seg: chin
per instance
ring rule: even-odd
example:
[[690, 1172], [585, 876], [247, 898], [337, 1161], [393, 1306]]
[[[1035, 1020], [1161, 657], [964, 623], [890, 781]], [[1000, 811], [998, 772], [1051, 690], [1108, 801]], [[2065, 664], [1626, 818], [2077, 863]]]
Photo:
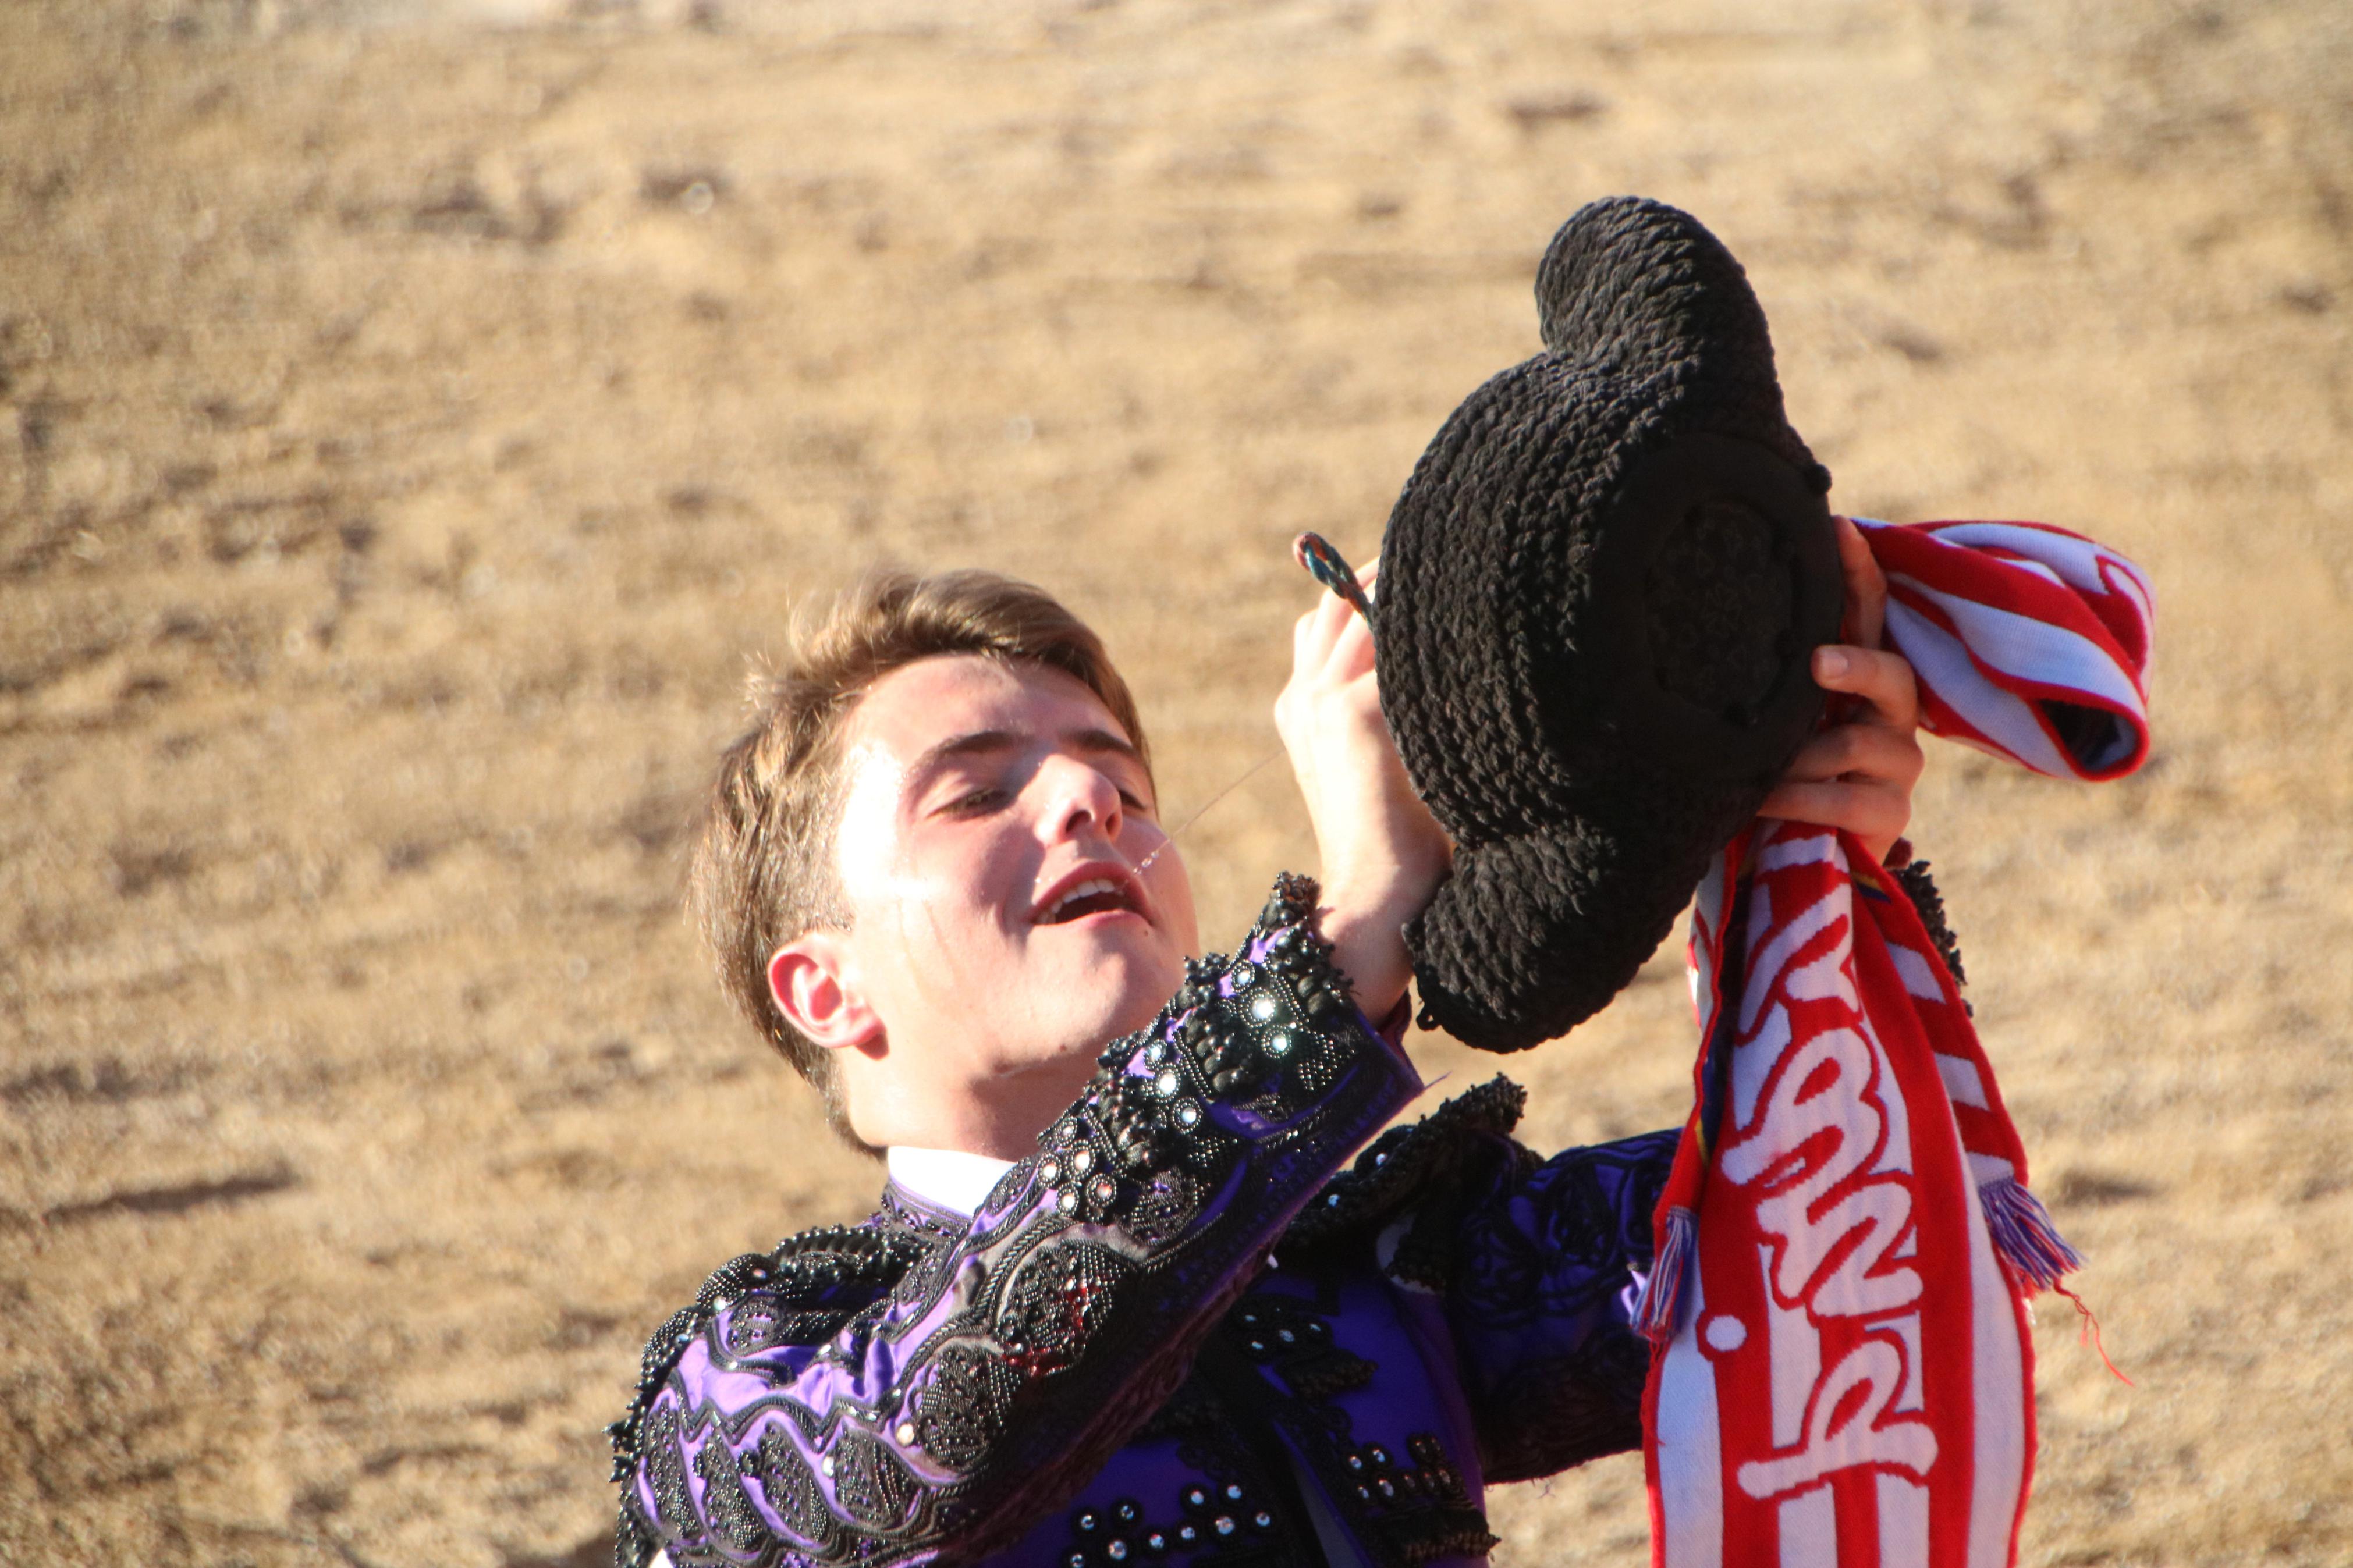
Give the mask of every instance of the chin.
[[1090, 994], [1117, 1000], [1106, 1004], [1105, 1014], [1126, 1017], [1141, 1007], [1143, 1013], [1127, 1028], [1140, 1028], [1184, 981], [1184, 956], [1166, 936], [1138, 921], [1123, 921], [1090, 933], [1082, 951], [1068, 954], [1075, 963], [1069, 981], [1073, 994]]
[[1097, 1050], [1113, 1040], [1145, 1028], [1183, 982], [1182, 960], [1156, 952], [1150, 954], [1131, 953], [1113, 955], [1097, 969], [1091, 990], [1103, 1000], [1082, 1028], [1075, 1031], [1092, 1040]]

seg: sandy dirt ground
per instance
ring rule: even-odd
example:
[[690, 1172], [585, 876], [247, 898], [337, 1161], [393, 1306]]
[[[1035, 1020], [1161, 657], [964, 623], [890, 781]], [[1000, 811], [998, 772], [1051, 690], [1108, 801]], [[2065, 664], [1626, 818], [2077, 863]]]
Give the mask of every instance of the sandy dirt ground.
[[[1535, 347], [1529, 282], [1550, 229], [1586, 198], [1632, 189], [1696, 210], [1745, 258], [1774, 321], [1794, 415], [1863, 515], [2040, 517], [2094, 532], [2147, 564], [2161, 593], [2155, 761], [2132, 783], [2078, 790], [1937, 745], [1917, 821], [1966, 942], [1980, 1024], [2129, 1388], [2105, 1373], [2063, 1307], [2042, 1317], [2041, 1481], [2021, 1557], [2039, 1565], [2353, 1563], [2353, 15], [2333, 0], [1770, 0], [1576, 5], [1561, 0], [616, 4], [11, 0], [0, 5], [0, 1559], [11, 1563], [586, 1568], [607, 1551], [605, 1441], [646, 1330], [728, 1256], [867, 1209], [877, 1173], [827, 1142], [808, 1098], [722, 1008], [677, 914], [684, 826], [753, 653], [776, 647], [792, 601], [871, 559], [994, 565], [1049, 583], [1100, 624], [1137, 683], [1179, 816], [1268, 754], [1289, 620], [1308, 599], [1283, 542], [1311, 525], [1364, 558], [1419, 447], [1468, 389]], [[1691, 1045], [1675, 960], [1663, 955], [1609, 1015], [1513, 1064], [1548, 1147], [1679, 1121]], [[1625, 1458], [1492, 1498], [1504, 1564], [1646, 1562], [1639, 1464]], [[1303, 816], [1279, 764], [1259, 772], [1185, 837], [1213, 942], [1240, 929], [1272, 870], [1308, 860]], [[1420, 1041], [1458, 1088], [1492, 1064]]]

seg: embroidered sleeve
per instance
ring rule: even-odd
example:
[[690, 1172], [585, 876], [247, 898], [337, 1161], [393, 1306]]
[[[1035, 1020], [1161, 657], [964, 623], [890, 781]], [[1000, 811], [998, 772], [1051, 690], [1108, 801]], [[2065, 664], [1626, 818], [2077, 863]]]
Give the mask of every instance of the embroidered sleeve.
[[[1466, 1192], [1451, 1221], [1451, 1247], [1440, 1249], [1411, 1231], [1397, 1239], [1391, 1271], [1443, 1291], [1488, 1481], [1505, 1482], [1552, 1474], [1594, 1458], [1638, 1446], [1650, 1346], [1629, 1327], [1632, 1305], [1652, 1255], [1651, 1216], [1672, 1161], [1679, 1133], [1668, 1131], [1571, 1151], [1538, 1164], [1525, 1152], [1493, 1163], [1491, 1180]], [[1433, 1278], [1442, 1258], [1451, 1274]]]
[[964, 1233], [931, 1249], [883, 1296], [819, 1339], [754, 1257], [657, 1339], [635, 1410], [616, 1430], [623, 1563], [664, 1552], [674, 1565], [966, 1562], [1007, 1544], [1084, 1483], [1181, 1381], [1198, 1345], [1302, 1205], [1419, 1086], [1402, 1053], [1366, 1026], [1311, 924], [1316, 888], [1287, 877], [1238, 955], [1201, 960], [1152, 1026], [1109, 1047], [1082, 1098], [1040, 1137], [1039, 1152], [1010, 1168]]
[[1454, 1098], [1417, 1123], [1387, 1131], [1321, 1193], [1284, 1238], [1282, 1256], [1369, 1245], [1380, 1268], [1399, 1285], [1442, 1300], [1488, 1481], [1528, 1479], [1637, 1445], [1649, 1345], [1629, 1328], [1631, 1303], [1653, 1253], [1650, 1219], [1673, 1159], [1679, 1133], [1670, 1130], [1541, 1160], [1512, 1136], [1525, 1107], [1525, 1090], [1501, 1076]]

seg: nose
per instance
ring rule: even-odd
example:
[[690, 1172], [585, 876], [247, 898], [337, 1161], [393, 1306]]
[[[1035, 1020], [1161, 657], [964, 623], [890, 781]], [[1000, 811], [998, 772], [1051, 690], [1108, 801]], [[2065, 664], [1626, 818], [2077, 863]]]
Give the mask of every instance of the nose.
[[1107, 840], [1116, 838], [1123, 824], [1124, 804], [1115, 782], [1082, 759], [1058, 753], [1048, 758], [1038, 775], [1044, 805], [1041, 821], [1050, 842], [1080, 837], [1091, 828]]

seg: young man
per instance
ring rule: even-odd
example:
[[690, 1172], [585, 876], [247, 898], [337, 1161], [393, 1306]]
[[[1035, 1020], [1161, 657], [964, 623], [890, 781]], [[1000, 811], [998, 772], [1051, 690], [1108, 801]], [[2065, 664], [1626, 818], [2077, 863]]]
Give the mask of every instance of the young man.
[[[881, 1208], [863, 1226], [807, 1233], [729, 1264], [649, 1342], [636, 1406], [617, 1428], [620, 1563], [1105, 1563], [1148, 1560], [1364, 1565], [1483, 1561], [1482, 1485], [1545, 1474], [1636, 1443], [1647, 1348], [1627, 1330], [1629, 1289], [1650, 1259], [1649, 1215], [1675, 1146], [1672, 1131], [1541, 1160], [1509, 1139], [1520, 1092], [1497, 1079], [1344, 1165], [1421, 1087], [1400, 1048], [1411, 967], [1400, 931], [1445, 876], [1449, 845], [1409, 785], [1381, 719], [1367, 630], [1335, 596], [1301, 618], [1277, 718], [1317, 836], [1323, 886], [1288, 877], [1234, 955], [1201, 958], [1183, 864], [1164, 833], [1134, 704], [1093, 634], [1035, 588], [969, 573], [869, 578], [801, 647], [721, 767], [694, 871], [694, 904], [725, 983], [766, 1037], [822, 1091], [836, 1128], [889, 1161]], [[1817, 678], [1868, 710], [1810, 743], [1766, 809], [1894, 842], [1920, 767], [1908, 667], [1863, 647], [1821, 650]], [[1875, 616], [1876, 582], [1865, 552], [1849, 555], [1859, 626]]]

